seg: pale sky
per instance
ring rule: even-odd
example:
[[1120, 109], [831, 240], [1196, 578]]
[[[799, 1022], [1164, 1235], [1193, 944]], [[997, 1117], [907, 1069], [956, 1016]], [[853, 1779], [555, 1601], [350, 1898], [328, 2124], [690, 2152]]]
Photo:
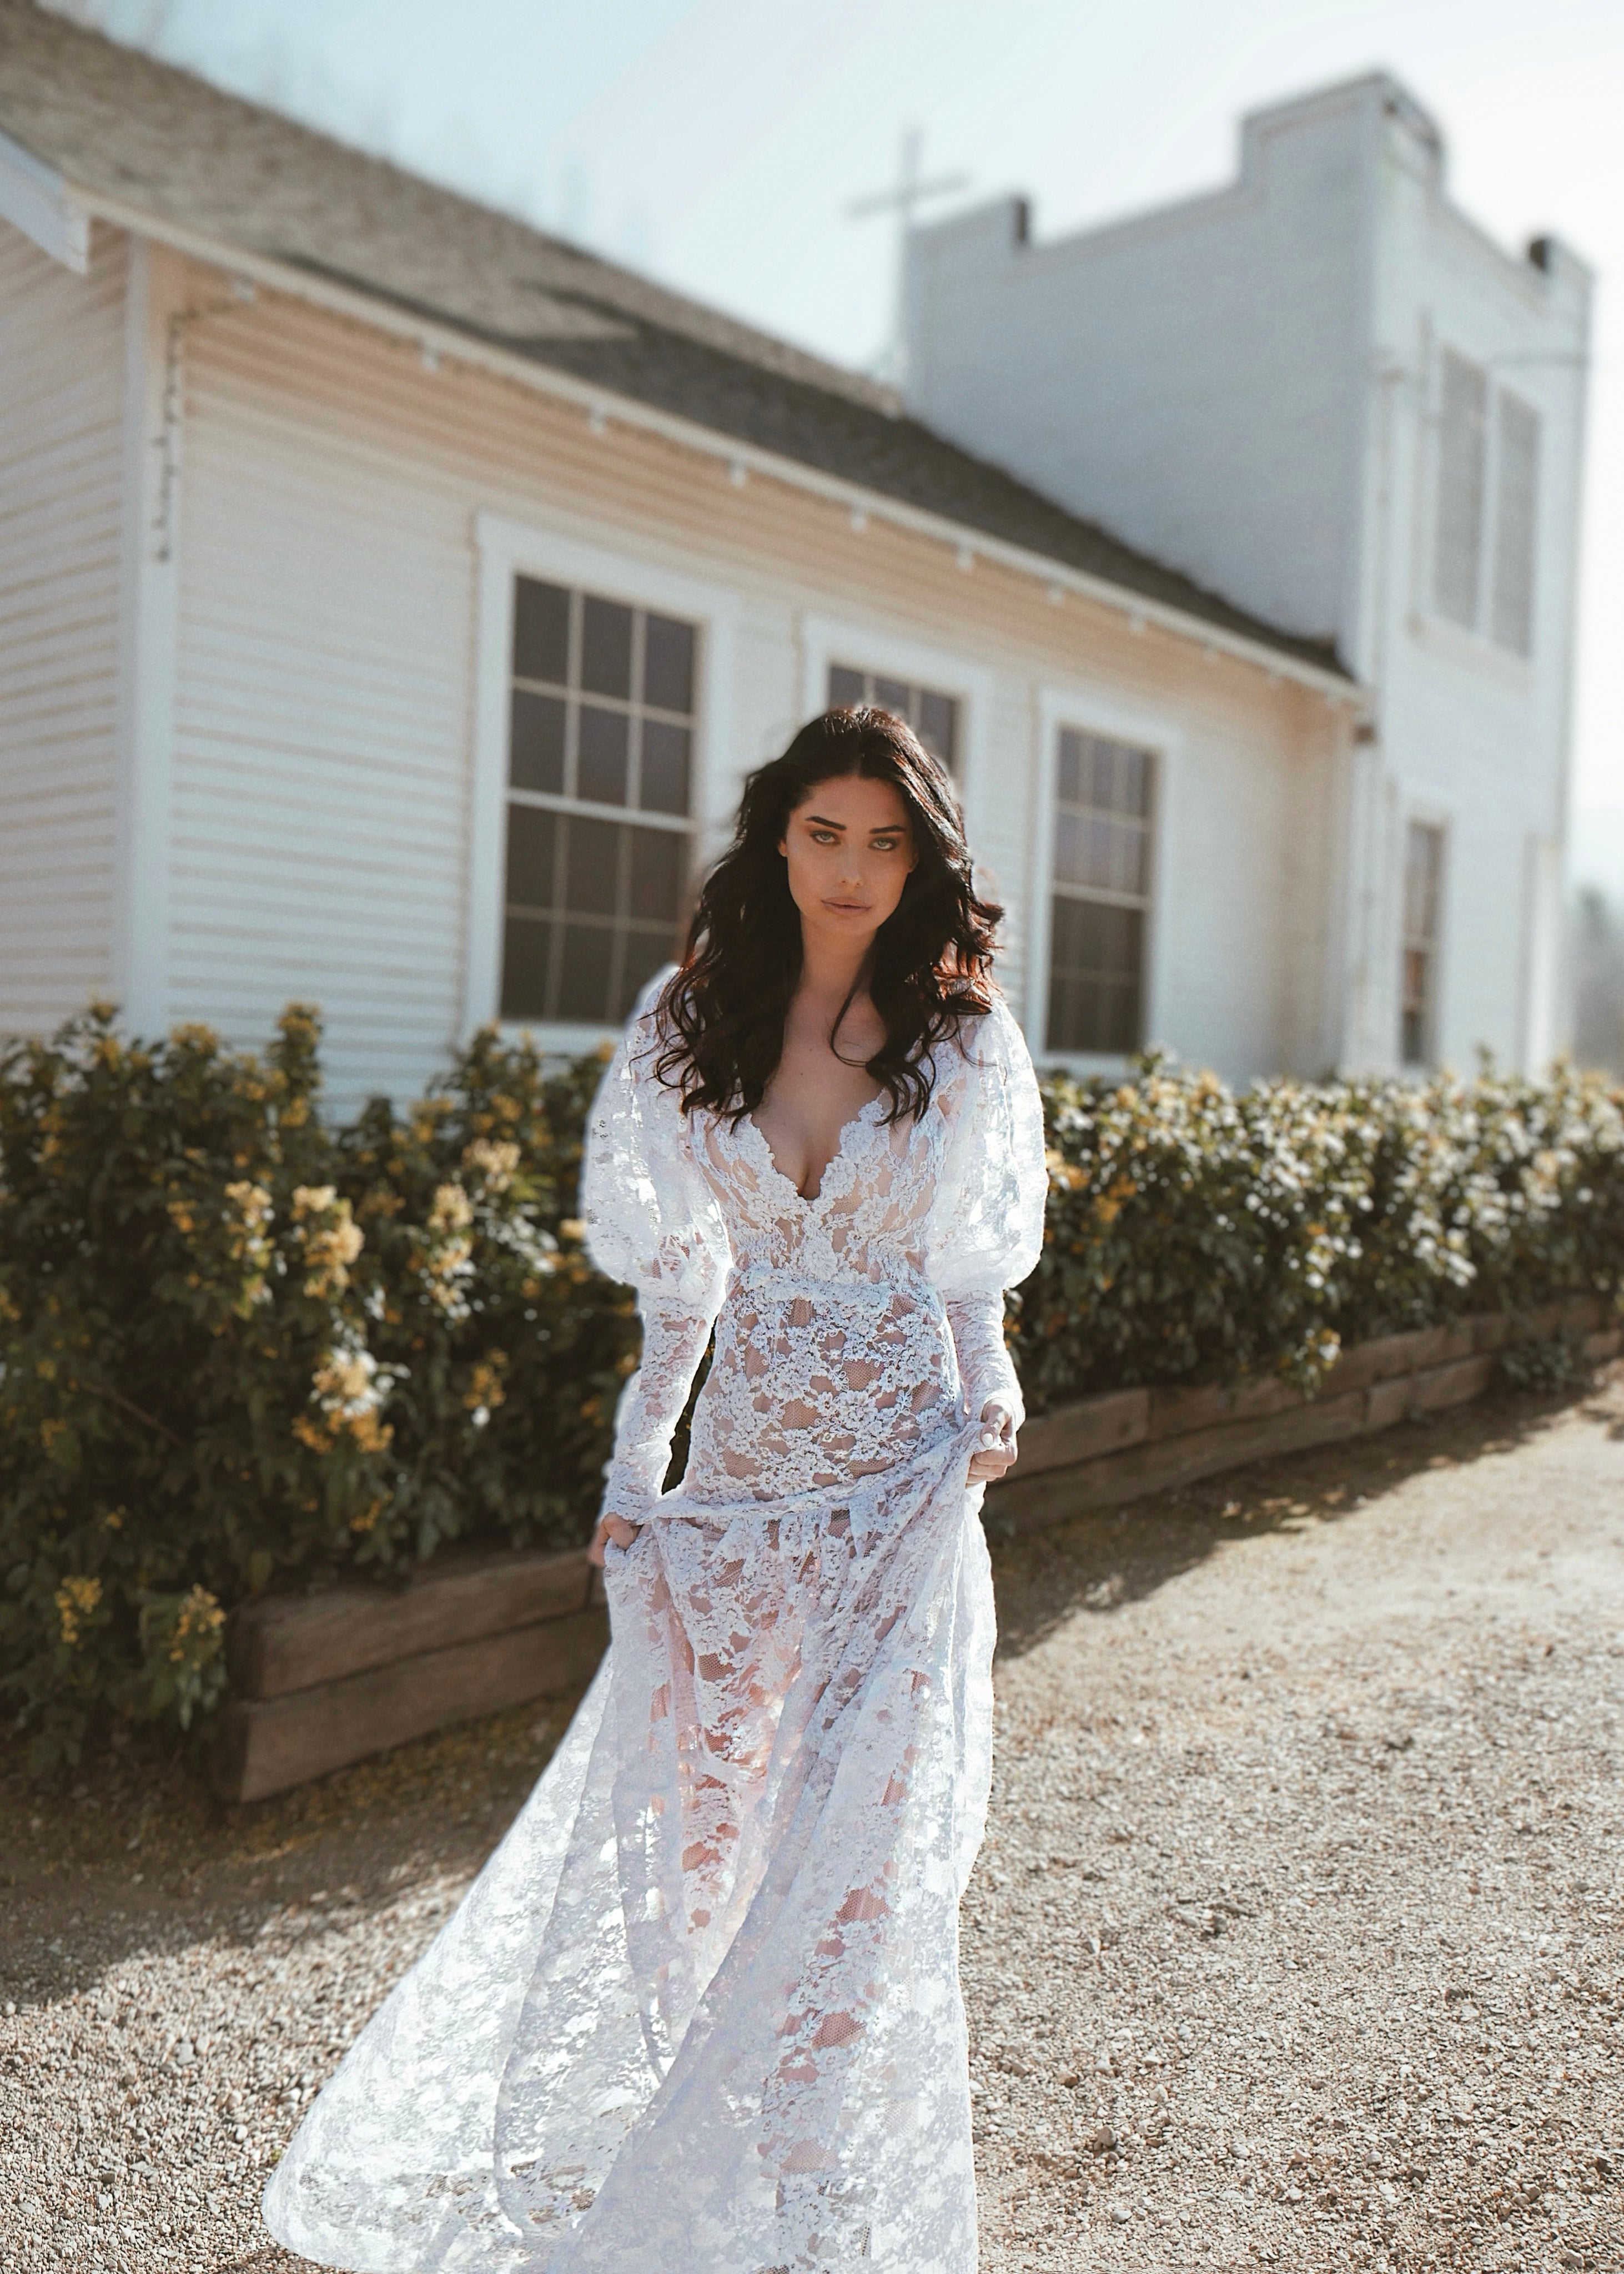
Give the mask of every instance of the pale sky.
[[886, 222], [847, 219], [848, 202], [893, 178], [904, 126], [924, 129], [927, 169], [968, 173], [974, 200], [1010, 189], [1030, 194], [1040, 237], [1219, 184], [1233, 173], [1238, 114], [1259, 103], [1379, 65], [1396, 73], [1441, 123], [1455, 200], [1511, 247], [1547, 231], [1561, 236], [1599, 271], [1584, 552], [1573, 869], [1624, 887], [1624, 337], [1615, 302], [1624, 271], [1624, 4], [1610, 0], [107, 0], [56, 2], [244, 94], [568, 235], [843, 361], [871, 365], [889, 328], [894, 240]]

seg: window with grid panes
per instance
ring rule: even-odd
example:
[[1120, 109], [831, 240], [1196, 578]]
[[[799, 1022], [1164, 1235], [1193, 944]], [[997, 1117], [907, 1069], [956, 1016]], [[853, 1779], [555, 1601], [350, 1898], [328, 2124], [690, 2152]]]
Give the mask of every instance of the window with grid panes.
[[642, 985], [674, 952], [684, 906], [692, 843], [691, 794], [697, 637], [694, 625], [592, 594], [519, 576], [515, 589], [501, 1016], [508, 1019], [613, 1026], [624, 1021]]
[[1056, 1051], [1116, 1055], [1133, 1051], [1143, 1044], [1144, 986], [1150, 898], [1154, 761], [1151, 752], [1079, 730], [1063, 727], [1058, 736], [1046, 1047]]
[[959, 704], [953, 696], [877, 674], [833, 663], [829, 671], [827, 700], [831, 708], [870, 705], [887, 711], [906, 720], [926, 748], [952, 773], [956, 767]]
[[1426, 1065], [1434, 1055], [1437, 977], [1444, 833], [1438, 826], [1410, 821], [1406, 832], [1401, 1003], [1401, 1058], [1406, 1065]]
[[1531, 653], [1537, 538], [1539, 419], [1537, 410], [1507, 390], [1492, 390], [1485, 370], [1447, 349], [1441, 361], [1433, 584], [1434, 606], [1440, 615], [1513, 653]]

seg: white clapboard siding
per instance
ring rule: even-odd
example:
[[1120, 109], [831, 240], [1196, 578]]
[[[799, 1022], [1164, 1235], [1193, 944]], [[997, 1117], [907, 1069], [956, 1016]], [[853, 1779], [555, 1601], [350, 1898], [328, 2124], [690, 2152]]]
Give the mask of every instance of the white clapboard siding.
[[[866, 625], [966, 661], [989, 687], [978, 847], [1011, 911], [1004, 983], [1025, 1006], [1040, 689], [1065, 684], [1169, 723], [1180, 745], [1179, 874], [1161, 913], [1162, 1038], [1186, 1056], [1242, 1076], [1315, 1058], [1320, 945], [1305, 913], [1333, 897], [1292, 846], [1292, 793], [1304, 771], [1304, 722], [1324, 707], [1264, 674], [1074, 596], [1055, 606], [1038, 579], [979, 561], [966, 574], [950, 546], [875, 520], [853, 531], [848, 510], [758, 474], [737, 486], [717, 460], [614, 423], [598, 436], [580, 410], [449, 361], [430, 373], [410, 346], [266, 293], [244, 306], [199, 289], [186, 346], [184, 468], [177, 531], [182, 571], [168, 985], [176, 1014], [210, 1020], [237, 1043], [262, 1044], [289, 998], [316, 1002], [325, 1020], [332, 1105], [344, 1111], [372, 1089], [403, 1098], [433, 1078], [457, 1040], [462, 998], [473, 719], [477, 515], [556, 529], [736, 591], [731, 771], [734, 778], [782, 748], [802, 715], [802, 623], [808, 616]], [[1282, 974], [1288, 954], [1313, 967], [1300, 1005]]]
[[44, 1032], [113, 986], [116, 817], [115, 719], [117, 689], [124, 250], [122, 237], [97, 230], [89, 275], [75, 276], [0, 222], [0, 1033]]

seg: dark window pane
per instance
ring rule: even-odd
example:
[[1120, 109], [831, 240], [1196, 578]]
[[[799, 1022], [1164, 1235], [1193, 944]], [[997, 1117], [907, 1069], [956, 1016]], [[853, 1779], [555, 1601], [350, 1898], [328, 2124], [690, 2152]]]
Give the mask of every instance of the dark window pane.
[[919, 738], [925, 745], [951, 772], [955, 759], [956, 704], [952, 697], [926, 689], [920, 692]]
[[625, 698], [629, 698], [632, 641], [632, 612], [629, 608], [590, 596], [584, 599], [581, 686], [588, 691]]
[[1433, 593], [1438, 613], [1470, 629], [1477, 620], [1486, 449], [1487, 378], [1484, 370], [1446, 349], [1443, 356], [1442, 392], [1438, 435], [1438, 485]]
[[629, 720], [627, 714], [583, 704], [579, 719], [579, 758], [577, 774], [577, 795], [585, 800], [623, 805], [627, 802]]
[[689, 730], [661, 721], [645, 719], [642, 726], [640, 804], [648, 810], [684, 815], [688, 808]]
[[561, 686], [567, 682], [569, 599], [568, 591], [522, 576], [516, 580], [514, 636], [514, 673], [516, 677], [544, 680]]
[[831, 665], [829, 671], [828, 700], [830, 707], [860, 708], [865, 699], [864, 674], [845, 666]]
[[623, 832], [616, 825], [574, 817], [563, 824], [566, 832], [566, 885], [563, 904], [572, 913], [612, 915], [615, 912], [620, 840]]
[[1124, 762], [1121, 777], [1120, 809], [1140, 817], [1148, 817], [1150, 809], [1151, 765], [1149, 755], [1143, 750], [1129, 748], [1121, 752]]
[[515, 787], [556, 794], [563, 790], [565, 704], [562, 697], [540, 695], [515, 687], [511, 698], [510, 779]]
[[650, 614], [645, 620], [644, 681], [643, 700], [651, 706], [688, 714], [693, 707], [694, 630], [690, 626], [677, 621]]
[[610, 927], [567, 924], [562, 928], [561, 959], [556, 1015], [560, 1020], [604, 1024], [610, 1019], [609, 991], [614, 935]]
[[505, 923], [500, 1013], [503, 1018], [538, 1020], [546, 1017], [546, 987], [550, 949], [553, 928], [549, 922], [510, 915]]
[[658, 920], [675, 927], [687, 844], [684, 837], [663, 830], [642, 829], [632, 832], [629, 915], [644, 921]]
[[510, 803], [508, 817], [507, 879], [506, 900], [510, 906], [545, 909], [554, 907], [554, 845], [559, 819], [549, 810]]
[[876, 677], [874, 681], [873, 701], [876, 706], [891, 712], [906, 721], [909, 719], [912, 690], [906, 683]]
[[1059, 738], [1057, 782], [1057, 795], [1064, 802], [1074, 804], [1083, 802], [1083, 763], [1082, 737], [1070, 729], [1061, 731]]
[[1139, 1046], [1144, 916], [1142, 910], [1056, 897], [1053, 904], [1049, 1018], [1047, 1047], [1070, 1050], [1123, 1054]]
[[621, 981], [612, 1014], [616, 1024], [623, 1021], [629, 1014], [643, 987], [665, 964], [672, 960], [673, 941], [667, 933], [632, 930], [624, 942]]

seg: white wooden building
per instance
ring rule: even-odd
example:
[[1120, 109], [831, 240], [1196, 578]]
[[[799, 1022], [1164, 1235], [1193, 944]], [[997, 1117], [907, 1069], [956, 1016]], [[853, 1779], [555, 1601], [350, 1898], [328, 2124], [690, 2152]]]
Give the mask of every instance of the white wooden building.
[[1575, 254], [1548, 237], [1513, 258], [1449, 201], [1440, 130], [1401, 86], [1380, 73], [1255, 113], [1243, 123], [1238, 179], [1218, 192], [1050, 242], [1034, 241], [1025, 203], [1009, 199], [915, 235], [907, 278], [909, 405], [935, 427], [1271, 622], [1329, 642], [1371, 693], [1370, 724], [1348, 787], [1341, 1056], [1355, 1066], [1466, 1059], [1483, 1043], [1507, 1062], [1542, 1065], [1554, 1046], [1590, 275]]
[[[417, 1089], [489, 1017], [579, 1048], [618, 1020], [638, 975], [671, 946], [693, 869], [719, 844], [742, 777], [831, 697], [861, 690], [906, 709], [951, 760], [981, 859], [1011, 914], [1003, 978], [1039, 1055], [1109, 1068], [1149, 1040], [1235, 1079], [1397, 1058], [1396, 1011], [1380, 1043], [1369, 1029], [1366, 695], [1318, 614], [1305, 634], [1281, 593], [1223, 597], [1020, 480], [909, 414], [883, 388], [15, 0], [0, 4], [0, 1028], [34, 1033], [105, 994], [138, 1031], [198, 1019], [254, 1044], [290, 997], [322, 1005], [335, 1106]], [[1527, 959], [1475, 975], [1451, 1048], [1516, 1027]]]

